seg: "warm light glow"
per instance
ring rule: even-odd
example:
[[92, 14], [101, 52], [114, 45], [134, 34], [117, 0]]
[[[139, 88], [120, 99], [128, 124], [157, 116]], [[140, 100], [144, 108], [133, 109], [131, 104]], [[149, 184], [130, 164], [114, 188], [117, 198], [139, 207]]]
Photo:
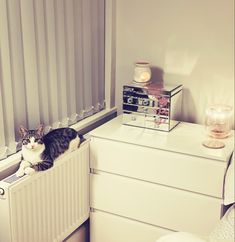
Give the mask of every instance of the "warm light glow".
[[232, 107], [225, 105], [214, 105], [209, 107], [206, 110], [206, 125], [207, 131], [209, 136], [211, 136], [215, 138], [224, 138], [230, 135], [230, 126], [232, 111]]

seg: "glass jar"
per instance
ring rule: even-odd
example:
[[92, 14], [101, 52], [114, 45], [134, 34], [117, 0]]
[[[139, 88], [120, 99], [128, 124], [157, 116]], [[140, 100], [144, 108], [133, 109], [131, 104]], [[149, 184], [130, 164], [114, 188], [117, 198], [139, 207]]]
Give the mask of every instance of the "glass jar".
[[151, 78], [151, 74], [150, 63], [148, 62], [136, 62], [135, 65], [134, 74], [134, 78], [133, 78], [135, 82], [140, 83], [145, 83], [149, 82]]
[[218, 138], [219, 139], [228, 137], [231, 131], [231, 127], [230, 129], [231, 123], [232, 111], [232, 107], [225, 105], [212, 105], [206, 109], [206, 118], [205, 122], [207, 134], [212, 137], [214, 138]]

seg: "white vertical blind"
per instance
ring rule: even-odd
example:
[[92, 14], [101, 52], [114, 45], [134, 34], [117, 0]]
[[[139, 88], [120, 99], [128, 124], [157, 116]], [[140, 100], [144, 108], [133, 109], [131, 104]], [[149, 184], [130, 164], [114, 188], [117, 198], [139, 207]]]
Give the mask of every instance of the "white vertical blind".
[[30, 128], [36, 127], [40, 121], [39, 104], [40, 100], [39, 99], [39, 95], [37, 65], [36, 41], [35, 26], [34, 9], [34, 5], [33, 1], [29, 0], [23, 0], [20, 2], [21, 14], [22, 31], [23, 53], [23, 58], [22, 60], [24, 64], [25, 93], [26, 103], [26, 107], [28, 119], [28, 124]]
[[66, 43], [64, 35], [66, 34], [65, 29], [65, 19], [64, 2], [63, 0], [59, 0], [56, 2], [55, 9], [55, 17], [57, 25], [56, 26], [56, 33], [57, 55], [57, 63], [58, 71], [57, 75], [58, 81], [58, 92], [60, 97], [58, 101], [60, 107], [59, 112], [59, 116], [62, 121], [63, 125], [67, 126], [68, 124], [68, 120], [67, 116], [68, 110], [67, 103], [63, 102], [63, 100], [67, 100], [68, 97], [67, 92], [68, 87], [67, 86], [66, 82], [63, 81], [67, 79], [66, 62], [66, 48], [67, 50], [65, 43]]
[[7, 81], [1, 83], [2, 108], [4, 115], [0, 115], [3, 117], [4, 131], [4, 140], [5, 138], [4, 145], [3, 143], [1, 149], [3, 152], [4, 156], [7, 151], [14, 152], [14, 144], [13, 146], [14, 140], [14, 109], [13, 104], [14, 104], [12, 83], [13, 81], [13, 76], [11, 70], [11, 53], [10, 48], [11, 44], [10, 33], [8, 26], [9, 22], [7, 18], [8, 18], [8, 7], [5, 1], [0, 1], [0, 9], [3, 11], [0, 15], [0, 23], [1, 35], [0, 33], [1, 56], [4, 57], [4, 61], [1, 60], [1, 77]]
[[50, 123], [51, 123], [56, 126], [56, 122], [59, 118], [58, 113], [58, 95], [57, 74], [57, 64], [56, 59], [57, 61], [56, 50], [56, 35], [55, 37], [56, 32], [55, 11], [54, 1], [44, 1], [45, 16], [46, 24], [46, 37], [47, 45], [48, 75], [48, 89], [50, 94], [52, 93], [55, 95], [49, 95]]
[[19, 138], [18, 131], [19, 125], [24, 125], [30, 129], [36, 128], [38, 124], [43, 123], [49, 128], [55, 128], [72, 124], [103, 109], [105, 104], [104, 96], [104, 16], [105, 0], [10, 0], [0, 0], [0, 159], [16, 151], [16, 143]]
[[65, 22], [65, 26], [66, 32], [65, 36], [67, 53], [67, 67], [68, 71], [67, 74], [67, 78], [69, 81], [68, 90], [67, 88], [67, 93], [69, 97], [68, 101], [69, 103], [69, 113], [73, 115], [71, 115], [71, 120], [77, 119], [76, 118], [76, 103], [75, 98], [76, 94], [75, 90], [75, 67], [75, 39], [74, 41], [75, 35], [73, 30], [74, 28], [74, 15], [77, 13], [74, 13], [73, 8], [73, 1], [71, 0], [67, 0], [69, 1], [65, 1], [65, 17], [66, 15]]
[[[75, 71], [75, 75], [80, 79], [84, 80], [84, 62], [80, 60], [83, 59], [83, 50], [84, 52], [83, 45], [83, 40], [82, 35], [83, 27], [85, 28], [85, 26], [83, 26], [83, 20], [82, 2], [80, 1], [75, 1], [74, 12], [75, 10], [77, 14], [73, 17], [75, 17], [75, 29], [76, 27], [77, 31], [75, 34], [75, 43], [77, 47], [75, 51], [75, 64], [76, 68]], [[84, 92], [81, 92], [81, 95], [76, 97], [76, 104], [77, 108], [81, 110], [81, 107], [84, 106]], [[76, 90], [84, 90], [84, 84], [83, 82], [80, 82], [76, 83]], [[83, 113], [79, 113], [79, 118], [82, 119], [83, 115]]]
[[[21, 21], [21, 16], [18, 10], [20, 6], [20, 1], [17, 0], [7, 1], [7, 8], [8, 26], [10, 26], [8, 30], [9, 31], [10, 49], [9, 48], [10, 54], [11, 63], [10, 67], [12, 76], [13, 89], [14, 115], [14, 125], [16, 128], [19, 123], [24, 123], [26, 115], [26, 99], [27, 99], [26, 95], [22, 94], [20, 90], [25, 90], [25, 78], [24, 65], [24, 61], [22, 61], [24, 57], [23, 52], [22, 34]], [[4, 57], [0, 60], [5, 63]], [[3, 8], [2, 11], [6, 11]]]
[[82, 36], [83, 38], [83, 45], [84, 49], [83, 53], [84, 67], [84, 79], [85, 83], [89, 83], [89, 84], [84, 86], [84, 89], [85, 93], [88, 93], [88, 95], [84, 96], [84, 101], [86, 106], [88, 106], [88, 107], [92, 105], [92, 99], [89, 98], [89, 96], [92, 96], [90, 91], [91, 89], [91, 83], [88, 82], [88, 80], [92, 78], [91, 72], [87, 71], [87, 70], [89, 63], [92, 63], [92, 51], [93, 51], [91, 47], [92, 38], [92, 34], [91, 31], [92, 31], [90, 22], [92, 17], [90, 11], [89, 13], [88, 9], [91, 9], [90, 2], [88, 1], [84, 1], [82, 5], [82, 9], [83, 21], [84, 21], [88, 24], [87, 25], [86, 27], [83, 26]]

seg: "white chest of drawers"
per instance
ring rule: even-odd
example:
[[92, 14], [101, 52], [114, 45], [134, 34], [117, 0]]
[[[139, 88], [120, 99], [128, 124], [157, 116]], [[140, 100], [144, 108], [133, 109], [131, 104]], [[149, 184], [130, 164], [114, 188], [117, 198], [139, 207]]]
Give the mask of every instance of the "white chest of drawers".
[[169, 133], [138, 128], [122, 125], [122, 116], [119, 116], [91, 132], [90, 153], [90, 165], [91, 169], [90, 180], [90, 203], [91, 209], [90, 220], [91, 242], [153, 242], [160, 236], [173, 231], [183, 231], [205, 235], [211, 231], [221, 216], [221, 211], [223, 187], [223, 181], [228, 161], [233, 150], [233, 137], [224, 140], [226, 144], [225, 148], [217, 150], [208, 149], [202, 146], [202, 142], [205, 138], [204, 127], [200, 125], [185, 123], [181, 123]]

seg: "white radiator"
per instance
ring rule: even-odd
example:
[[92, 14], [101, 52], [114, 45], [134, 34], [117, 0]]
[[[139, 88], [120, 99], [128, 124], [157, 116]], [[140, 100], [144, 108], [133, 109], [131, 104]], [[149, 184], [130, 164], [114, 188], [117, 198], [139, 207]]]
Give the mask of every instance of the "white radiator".
[[50, 169], [35, 174], [31, 176], [25, 176], [19, 179], [12, 175], [0, 181], [0, 242], [60, 242], [70, 234], [86, 220], [89, 216], [89, 142], [85, 141], [78, 149], [56, 160], [54, 166]]

